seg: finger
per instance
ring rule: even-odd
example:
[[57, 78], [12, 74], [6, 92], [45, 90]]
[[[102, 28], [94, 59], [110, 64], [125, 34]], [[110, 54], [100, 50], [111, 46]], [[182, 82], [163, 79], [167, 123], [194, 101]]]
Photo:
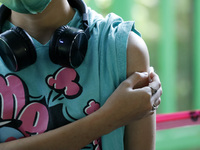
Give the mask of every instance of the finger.
[[162, 94], [162, 88], [159, 88], [157, 92], [153, 95], [152, 95], [151, 99], [152, 107], [153, 105], [158, 106], [160, 104], [161, 100], [160, 98]]
[[153, 73], [152, 72], [153, 77], [151, 83], [149, 83], [149, 86], [156, 90], [157, 90], [161, 87], [161, 83], [159, 78], [157, 74]]
[[161, 98], [158, 98], [157, 101], [156, 99], [154, 104], [157, 108], [159, 106], [161, 102]]
[[149, 74], [149, 78], [150, 77], [152, 82], [155, 81], [160, 82], [159, 76], [154, 72], [152, 72]]
[[158, 98], [152, 106], [152, 111], [156, 111], [158, 108], [160, 104], [161, 100], [161, 98], [159, 98], [159, 100]]
[[154, 72], [154, 68], [153, 67], [149, 67], [148, 72], [148, 74], [152, 74], [150, 73]]
[[148, 86], [144, 87], [140, 89], [144, 91], [150, 96], [152, 96], [151, 88]]
[[154, 103], [152, 107], [153, 112], [154, 111], [157, 110], [161, 102], [161, 98], [158, 98]]
[[[147, 113], [147, 116], [151, 115], [155, 113], [155, 110], [157, 110], [159, 106], [159, 102], [162, 100], [157, 100], [153, 99], [155, 98], [157, 97], [155, 95], [154, 97], [152, 100], [153, 95], [152, 97], [151, 88], [148, 86], [138, 89], [135, 90], [140, 91], [143, 93], [144, 96], [144, 90], [146, 94], [150, 96], [149, 97], [151, 107], [149, 111], [149, 113]], [[160, 99], [160, 97], [158, 98], [159, 99]], [[155, 101], [155, 105], [154, 103]], [[154, 104], [154, 108], [153, 106]]]
[[144, 80], [148, 78], [148, 73], [146, 72], [141, 72], [143, 73], [137, 72], [136, 72], [133, 74], [124, 81], [124, 82], [129, 84], [127, 85], [132, 88], [138, 83], [143, 80]]
[[149, 67], [148, 71], [149, 77], [149, 82], [152, 82], [152, 80], [150, 76], [151, 73], [154, 72], [154, 68], [153, 67]]

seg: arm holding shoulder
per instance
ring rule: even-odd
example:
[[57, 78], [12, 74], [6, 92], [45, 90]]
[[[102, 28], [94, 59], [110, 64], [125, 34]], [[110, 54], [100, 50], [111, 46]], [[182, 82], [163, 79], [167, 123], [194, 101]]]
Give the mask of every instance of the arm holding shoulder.
[[[155, 114], [137, 121], [134, 121], [126, 126], [125, 137], [125, 149], [128, 150], [138, 149], [147, 150], [151, 150], [155, 149], [154, 144], [155, 146], [155, 129], [156, 131], [155, 124]], [[137, 72], [147, 72], [149, 67], [149, 55], [148, 50], [145, 43], [142, 38], [137, 35], [133, 32], [130, 32], [128, 41], [127, 54], [127, 76], [130, 76], [132, 73]], [[138, 85], [139, 87], [143, 86], [148, 83], [140, 83], [142, 84]]]
[[[135, 80], [139, 78], [139, 79], [144, 80], [144, 79], [148, 80], [148, 75], [136, 74], [132, 74], [126, 83], [131, 83], [129, 84], [121, 84], [100, 109], [88, 116], [72, 123], [48, 132], [38, 135], [27, 138], [22, 139], [0, 144], [0, 149], [3, 150], [11, 149], [18, 150], [40, 150], [47, 149], [51, 150], [58, 149], [74, 149], [72, 150], [80, 149], [94, 140], [118, 128], [127, 124], [134, 119], [135, 121], [127, 126], [126, 142], [127, 150], [131, 148], [144, 149], [142, 146], [146, 145], [148, 150], [149, 150], [149, 146], [153, 146], [154, 136], [152, 139], [152, 135], [154, 135], [154, 117], [149, 117], [138, 121], [138, 116], [142, 116], [150, 111], [147, 106], [142, 108], [144, 101], [139, 101], [141, 98], [141, 94], [145, 91], [141, 90], [136, 92], [132, 87], [135, 87]], [[133, 33], [130, 33], [128, 49], [128, 63], [127, 67], [128, 69], [127, 76], [137, 71], [147, 71], [149, 64], [148, 55], [146, 46], [142, 40], [137, 36]], [[135, 144], [133, 146], [129, 146], [131, 141]], [[128, 108], [125, 112], [124, 108]], [[134, 96], [137, 94], [139, 96]]]

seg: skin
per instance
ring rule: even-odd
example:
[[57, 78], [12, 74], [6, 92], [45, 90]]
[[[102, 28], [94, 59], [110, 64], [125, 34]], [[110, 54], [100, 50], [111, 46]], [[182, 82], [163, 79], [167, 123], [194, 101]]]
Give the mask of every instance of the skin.
[[[80, 149], [94, 140], [122, 126], [126, 125], [125, 142], [125, 149], [128, 150], [137, 149], [146, 150], [151, 150], [155, 149], [155, 111], [152, 111], [152, 104], [160, 105], [160, 97], [162, 94], [162, 90], [159, 78], [154, 72], [148, 74], [147, 72], [149, 68], [149, 57], [147, 47], [143, 40], [134, 33], [130, 32], [127, 49], [127, 79], [119, 85], [117, 89], [113, 92], [104, 105], [100, 109], [88, 116], [72, 123], [46, 133], [10, 142], [0, 144], [0, 150], [42, 150], [46, 149], [51, 150], [63, 149], [72, 150], [76, 150]], [[45, 44], [50, 38], [53, 32], [60, 26], [68, 23], [72, 19], [75, 12], [69, 5], [66, 0], [52, 0], [48, 7], [41, 13], [36, 15], [25, 14], [21, 14], [13, 11], [10, 20], [13, 24], [24, 29], [33, 37], [43, 44]], [[158, 91], [153, 97], [151, 94], [151, 90], [150, 86], [158, 90]], [[149, 84], [149, 77], [151, 81]]]
[[52, 0], [48, 6], [43, 12], [36, 15], [28, 14], [24, 14], [13, 11], [12, 10], [12, 14], [10, 20], [13, 24], [22, 28], [27, 31], [30, 35], [36, 39], [41, 43], [44, 44], [48, 42], [54, 32], [57, 28], [70, 22], [72, 19], [75, 13], [75, 10], [70, 7], [69, 3], [65, 0]]
[[[155, 121], [156, 123], [155, 117], [156, 119], [156, 112], [152, 115], [147, 117], [130, 123], [126, 126], [125, 135], [125, 149], [128, 150], [138, 150], [136, 149], [145, 150], [151, 150], [155, 149], [155, 138], [156, 126]], [[148, 50], [144, 41], [134, 33], [132, 31], [129, 36], [128, 42], [127, 55], [127, 76], [130, 76], [132, 73], [137, 72], [143, 72], [148, 71], [149, 67], [149, 57]], [[141, 83], [137, 85], [137, 87], [141, 87], [148, 83]]]

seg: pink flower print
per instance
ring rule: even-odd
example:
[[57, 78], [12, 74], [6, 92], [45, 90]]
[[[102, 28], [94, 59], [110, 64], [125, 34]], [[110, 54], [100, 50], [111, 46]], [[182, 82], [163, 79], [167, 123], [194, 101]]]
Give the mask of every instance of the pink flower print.
[[97, 102], [94, 101], [96, 100], [91, 100], [87, 103], [89, 104], [85, 107], [84, 111], [86, 115], [88, 115], [94, 112], [100, 108], [100, 104]]
[[52, 89], [57, 92], [57, 93], [62, 94], [67, 98], [72, 99], [78, 97], [82, 92], [82, 87], [79, 85], [78, 80], [79, 82], [79, 77], [75, 70], [71, 68], [61, 68], [61, 69], [57, 71], [54, 75], [49, 75], [47, 78], [47, 83], [51, 89]]
[[[96, 111], [100, 108], [100, 104], [94, 100], [93, 99], [89, 101], [87, 105], [84, 109], [84, 113], [87, 115], [91, 114]], [[101, 150], [101, 138], [98, 139], [93, 141], [92, 143], [94, 147], [94, 150]]]

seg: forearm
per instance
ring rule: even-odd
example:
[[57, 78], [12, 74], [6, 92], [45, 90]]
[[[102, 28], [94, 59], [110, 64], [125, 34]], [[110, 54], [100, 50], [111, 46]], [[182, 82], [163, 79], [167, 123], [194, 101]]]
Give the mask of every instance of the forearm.
[[72, 123], [54, 130], [38, 135], [10, 142], [0, 144], [0, 149], [3, 150], [42, 150], [46, 149], [51, 150], [63, 150], [61, 149], [68, 150], [78, 150], [92, 142], [94, 140], [105, 134], [106, 134], [111, 131], [117, 127], [110, 126], [109, 123], [110, 122], [105, 116], [104, 111], [99, 110], [99, 111], [92, 114], [84, 118]]
[[136, 149], [143, 150], [155, 150], [155, 146], [156, 130], [156, 123], [155, 119], [156, 113], [146, 118], [140, 119], [142, 120], [135, 121], [126, 126], [125, 135], [125, 150], [138, 150]]
[[110, 96], [106, 102], [100, 109], [89, 115], [79, 120], [72, 123], [51, 131], [47, 132], [43, 134], [30, 137], [6, 143], [0, 144], [0, 150], [42, 150], [46, 149], [51, 150], [60, 150], [64, 149], [71, 150], [75, 150], [80, 149], [93, 141], [106, 134], [120, 127], [128, 124], [132, 121], [136, 121], [152, 113], [151, 109], [152, 105], [150, 99], [150, 88], [148, 87], [143, 88], [134, 90], [134, 86], [139, 82], [148, 79], [148, 73], [135, 73], [128, 78], [128, 79], [121, 83], [114, 93]]
[[[46, 149], [51, 150], [60, 150], [64, 149], [71, 150], [75, 150], [80, 149], [93, 141], [106, 134], [120, 127], [128, 124], [133, 121], [135, 121], [134, 125], [135, 129], [131, 131], [137, 130], [141, 131], [147, 127], [143, 125], [149, 124], [147, 120], [142, 123], [139, 123], [141, 118], [152, 114], [151, 108], [152, 110], [151, 95], [151, 89], [148, 87], [143, 88], [134, 90], [134, 86], [139, 82], [148, 79], [148, 73], [135, 73], [128, 78], [128, 79], [121, 83], [114, 93], [110, 96], [106, 102], [100, 109], [86, 117], [72, 123], [51, 131], [47, 132], [43, 134], [6, 143], [0, 144], [0, 150], [42, 150]], [[159, 93], [154, 95], [160, 97]], [[153, 82], [157, 83], [155, 78]]]

